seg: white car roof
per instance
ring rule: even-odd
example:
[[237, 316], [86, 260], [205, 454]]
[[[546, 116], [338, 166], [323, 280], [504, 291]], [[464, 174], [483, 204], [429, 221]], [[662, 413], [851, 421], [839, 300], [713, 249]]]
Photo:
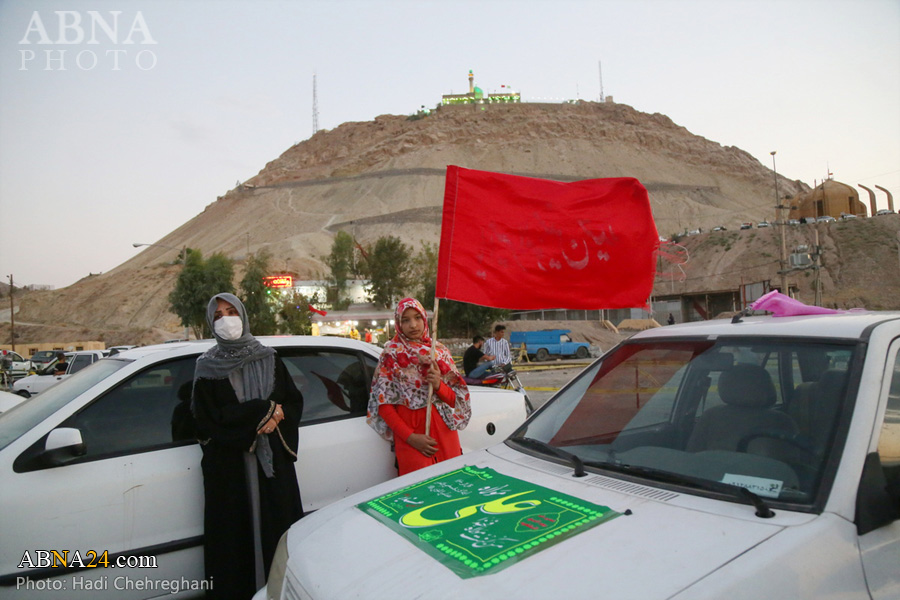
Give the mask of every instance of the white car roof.
[[635, 334], [631, 339], [647, 339], [661, 337], [669, 338], [677, 335], [692, 336], [776, 336], [803, 337], [827, 339], [862, 339], [869, 328], [880, 323], [900, 319], [900, 312], [872, 311], [858, 311], [854, 310], [837, 314], [784, 317], [767, 316], [745, 317], [738, 323], [732, 323], [730, 318], [680, 324], [656, 328]]
[[[323, 342], [323, 336], [258, 336], [258, 340], [265, 345], [276, 348], [289, 346], [294, 347], [300, 347], [304, 346], [313, 347], [327, 343], [330, 348], [342, 348], [380, 353], [381, 349], [377, 346], [348, 338], [327, 336], [327, 342]], [[167, 354], [174, 357], [205, 351], [215, 344], [215, 339], [204, 339], [144, 346], [123, 351], [111, 358], [123, 358], [136, 360], [147, 356]]]

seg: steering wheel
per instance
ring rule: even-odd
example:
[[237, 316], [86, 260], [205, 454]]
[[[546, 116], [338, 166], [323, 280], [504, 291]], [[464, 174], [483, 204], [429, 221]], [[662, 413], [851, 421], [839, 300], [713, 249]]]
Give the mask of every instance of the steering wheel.
[[812, 444], [806, 437], [795, 434], [776, 431], [760, 431], [747, 434], [740, 439], [737, 445], [736, 451], [746, 453], [751, 442], [758, 438], [765, 438], [779, 440], [811, 454], [815, 454], [815, 450]]
[[784, 442], [802, 451], [805, 455], [800, 459], [784, 460], [776, 456], [768, 456], [785, 463], [793, 469], [799, 478], [801, 487], [805, 491], [809, 491], [814, 484], [819, 475], [819, 470], [815, 465], [818, 461], [817, 454], [811, 442], [805, 436], [777, 431], [760, 431], [745, 435], [738, 443], [736, 450], [740, 452], [747, 452], [750, 443], [754, 440], [760, 438], [772, 439]]

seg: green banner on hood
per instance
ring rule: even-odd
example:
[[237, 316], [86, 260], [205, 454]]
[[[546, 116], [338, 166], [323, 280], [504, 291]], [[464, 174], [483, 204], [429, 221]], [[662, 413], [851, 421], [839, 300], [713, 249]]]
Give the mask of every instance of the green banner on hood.
[[607, 507], [593, 504], [557, 491], [498, 473], [492, 469], [467, 466], [461, 469], [437, 476], [357, 505], [362, 510], [409, 540], [463, 578], [494, 573], [557, 543], [620, 515]]

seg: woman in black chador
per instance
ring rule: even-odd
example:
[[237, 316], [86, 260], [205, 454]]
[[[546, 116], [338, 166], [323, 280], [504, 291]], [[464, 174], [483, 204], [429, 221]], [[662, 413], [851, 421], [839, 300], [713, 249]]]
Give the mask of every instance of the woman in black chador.
[[298, 444], [298, 430], [303, 401], [284, 365], [273, 349], [264, 346], [250, 334], [244, 306], [236, 296], [222, 292], [211, 299], [207, 308], [207, 321], [218, 344], [197, 359], [192, 399], [192, 409], [203, 451], [202, 466], [205, 493], [204, 540], [206, 577], [210, 578], [213, 598], [250, 598], [264, 583], [279, 538], [290, 525], [304, 515], [294, 465]]

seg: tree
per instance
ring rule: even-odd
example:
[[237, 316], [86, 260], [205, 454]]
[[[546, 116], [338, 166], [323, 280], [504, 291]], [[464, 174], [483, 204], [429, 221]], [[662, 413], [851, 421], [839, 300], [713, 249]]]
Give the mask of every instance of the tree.
[[240, 285], [242, 293], [242, 298], [246, 311], [251, 332], [255, 335], [274, 335], [277, 331], [277, 327], [275, 313], [270, 295], [271, 289], [265, 285], [264, 278], [267, 275], [271, 256], [268, 252], [262, 250], [248, 258], [245, 273]]
[[[438, 325], [439, 337], [463, 337], [470, 338], [476, 334], [487, 335], [491, 324], [497, 321], [504, 320], [508, 317], [508, 311], [445, 299], [440, 302]], [[413, 260], [413, 291], [427, 309], [433, 310], [435, 298], [439, 249], [435, 244], [426, 243]]]
[[304, 295], [294, 290], [291, 295], [283, 298], [278, 308], [278, 315], [280, 319], [278, 326], [279, 333], [285, 334], [302, 335], [308, 335], [311, 331], [311, 323], [310, 312], [308, 307], [310, 302]]
[[505, 310], [487, 307], [444, 299], [440, 303], [438, 326], [438, 337], [461, 337], [470, 338], [477, 334], [485, 336], [489, 334], [490, 325], [495, 322], [505, 320], [508, 316], [509, 312]]
[[223, 254], [217, 252], [205, 260], [199, 250], [187, 248], [184, 267], [178, 277], [175, 287], [169, 296], [170, 308], [181, 320], [181, 325], [191, 328], [196, 338], [205, 338], [211, 335], [206, 322], [206, 308], [211, 297], [218, 293], [226, 292], [233, 293], [233, 262]]
[[373, 249], [369, 254], [370, 282], [368, 291], [371, 301], [378, 306], [389, 309], [393, 304], [395, 299], [399, 299], [409, 288], [411, 283], [410, 265], [411, 249], [395, 236], [386, 236], [378, 239]]
[[422, 303], [426, 309], [433, 310], [436, 290], [436, 282], [439, 253], [437, 244], [425, 242], [422, 248], [412, 261], [412, 292]]
[[356, 243], [352, 236], [344, 231], [338, 231], [333, 240], [330, 254], [322, 259], [329, 268], [328, 284], [328, 301], [335, 310], [344, 310], [349, 304], [346, 294], [348, 280], [358, 271], [356, 251]]

